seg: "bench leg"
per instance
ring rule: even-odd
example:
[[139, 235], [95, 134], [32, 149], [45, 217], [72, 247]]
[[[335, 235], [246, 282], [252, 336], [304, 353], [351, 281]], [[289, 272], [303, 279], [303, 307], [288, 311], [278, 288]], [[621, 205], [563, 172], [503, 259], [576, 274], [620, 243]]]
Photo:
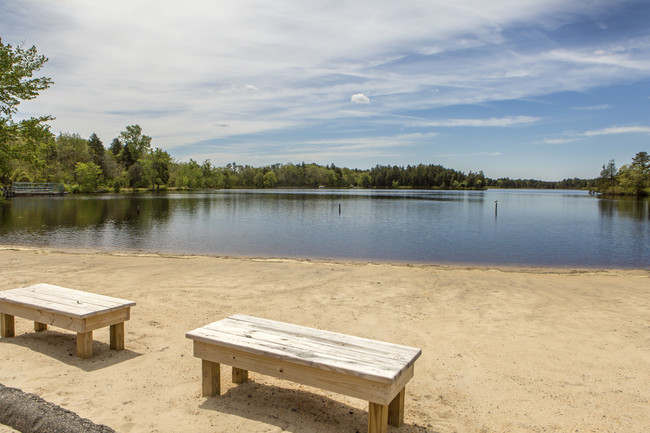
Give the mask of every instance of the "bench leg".
[[47, 330], [47, 324], [42, 323], [34, 321], [34, 330], [37, 332], [42, 332]]
[[77, 333], [77, 339], [76, 343], [77, 347], [77, 356], [84, 359], [92, 357], [93, 352], [92, 349], [92, 341], [93, 343], [92, 330], [84, 333]]
[[14, 316], [8, 314], [0, 313], [0, 336], [5, 337], [15, 337], [15, 325]]
[[248, 370], [241, 369], [234, 367], [232, 369], [232, 382], [236, 384], [240, 384], [245, 383], [248, 379]]
[[388, 405], [384, 405], [371, 402], [369, 402], [368, 433], [387, 433], [388, 415]]
[[124, 349], [124, 322], [113, 325], [110, 326], [110, 349], [118, 351]]
[[404, 424], [404, 409], [405, 391], [404, 387], [394, 398], [389, 405], [388, 412], [388, 423], [393, 426], [400, 427]]
[[206, 397], [211, 396], [220, 395], [220, 364], [210, 361], [203, 359], [202, 362], [202, 396]]

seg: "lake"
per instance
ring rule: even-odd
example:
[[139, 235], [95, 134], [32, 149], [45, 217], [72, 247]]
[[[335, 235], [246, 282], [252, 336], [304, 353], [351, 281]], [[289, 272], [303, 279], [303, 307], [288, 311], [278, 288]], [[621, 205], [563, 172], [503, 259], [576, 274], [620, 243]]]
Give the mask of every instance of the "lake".
[[189, 193], [162, 193], [16, 198], [0, 205], [0, 244], [9, 245], [44, 246], [130, 251], [237, 256], [344, 259], [424, 263], [618, 268], [650, 269], [650, 199], [610, 199], [593, 196], [584, 191], [533, 190], [447, 191], [401, 190], [276, 190], [229, 190]]

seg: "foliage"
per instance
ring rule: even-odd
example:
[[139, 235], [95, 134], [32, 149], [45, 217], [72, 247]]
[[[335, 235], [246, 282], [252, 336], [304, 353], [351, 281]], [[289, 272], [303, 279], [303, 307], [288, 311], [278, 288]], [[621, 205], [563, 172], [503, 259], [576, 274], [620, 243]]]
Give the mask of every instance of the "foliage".
[[22, 101], [36, 98], [40, 91], [47, 89], [52, 83], [52, 79], [45, 77], [33, 78], [34, 73], [42, 68], [48, 59], [38, 53], [34, 46], [28, 49], [20, 47], [14, 47], [10, 44], [4, 45], [0, 38], [0, 182], [9, 182], [9, 171], [11, 167], [11, 161], [20, 160], [27, 161], [33, 166], [37, 166], [40, 162], [37, 157], [39, 149], [43, 144], [51, 140], [51, 134], [45, 122], [53, 118], [49, 116], [34, 117], [16, 122], [11, 117], [17, 113], [18, 106]]
[[597, 191], [604, 194], [623, 195], [635, 195], [637, 196], [650, 195], [650, 157], [647, 152], [638, 152], [632, 160], [630, 164], [624, 165], [617, 170], [615, 166], [614, 160], [610, 160], [603, 168], [597, 181]]
[[99, 177], [102, 172], [100, 167], [96, 164], [92, 162], [84, 163], [80, 162], [76, 164], [75, 173], [77, 177], [80, 192], [87, 193], [97, 191]]

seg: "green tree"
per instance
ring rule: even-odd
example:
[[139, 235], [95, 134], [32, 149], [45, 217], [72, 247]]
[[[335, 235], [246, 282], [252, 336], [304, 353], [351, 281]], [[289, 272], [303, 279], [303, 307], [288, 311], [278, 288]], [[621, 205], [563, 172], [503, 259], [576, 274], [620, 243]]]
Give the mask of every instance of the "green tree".
[[367, 172], [363, 172], [359, 175], [358, 179], [358, 183], [361, 188], [370, 188], [372, 184], [369, 173]]
[[80, 189], [80, 191], [86, 193], [93, 192], [97, 189], [99, 176], [101, 175], [102, 171], [100, 167], [96, 164], [92, 162], [83, 163], [81, 162], [76, 165], [75, 172]]
[[160, 189], [160, 185], [166, 185], [170, 178], [170, 174], [169, 167], [172, 161], [171, 155], [159, 148], [155, 148], [142, 160], [143, 162], [144, 171], [151, 181], [152, 188]]
[[617, 185], [617, 181], [618, 171], [615, 164], [615, 160], [610, 160], [607, 164], [602, 166], [602, 171], [601, 169], [600, 175], [597, 181], [598, 187], [601, 192], [605, 192], [610, 189]]
[[51, 140], [51, 134], [45, 122], [51, 120], [52, 116], [33, 117], [15, 123], [12, 116], [17, 113], [18, 105], [25, 100], [31, 100], [37, 97], [40, 91], [47, 89], [52, 83], [52, 79], [45, 77], [33, 77], [34, 73], [42, 68], [48, 59], [44, 56], [38, 54], [34, 46], [26, 50], [19, 46], [15, 47], [9, 44], [5, 45], [0, 38], [0, 180], [6, 180], [9, 160], [14, 159], [36, 162], [38, 146], [45, 141]]
[[618, 174], [618, 181], [623, 193], [625, 194], [642, 195], [650, 193], [650, 158], [646, 152], [639, 152], [633, 159], [631, 164], [621, 167]]
[[61, 133], [56, 139], [56, 146], [57, 160], [62, 167], [66, 176], [66, 180], [72, 180], [76, 172], [76, 164], [80, 162], [86, 163], [91, 161], [91, 157], [88, 145], [88, 141], [82, 138], [79, 134]]
[[125, 131], [121, 131], [119, 139], [122, 147], [118, 156], [118, 161], [123, 164], [126, 169], [130, 168], [134, 164], [144, 157], [150, 151], [152, 138], [142, 134], [142, 128], [137, 124], [135, 125], [127, 126]]
[[101, 167], [103, 163], [104, 159], [104, 155], [106, 150], [102, 142], [94, 132], [88, 139], [88, 145], [90, 156], [90, 160], [94, 163]]
[[277, 186], [277, 178], [276, 174], [272, 171], [269, 171], [263, 175], [263, 184], [264, 188], [273, 188]]
[[142, 186], [146, 187], [146, 181], [147, 179], [144, 167], [140, 162], [136, 162], [130, 166], [126, 172], [129, 185], [132, 188], [142, 187]]

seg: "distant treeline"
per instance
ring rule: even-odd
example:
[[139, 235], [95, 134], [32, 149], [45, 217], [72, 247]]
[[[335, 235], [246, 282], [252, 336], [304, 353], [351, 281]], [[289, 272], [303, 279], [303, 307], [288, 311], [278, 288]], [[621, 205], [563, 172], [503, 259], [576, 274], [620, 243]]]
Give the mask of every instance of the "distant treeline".
[[259, 167], [229, 163], [221, 167], [213, 165], [209, 160], [200, 163], [191, 159], [187, 162], [176, 161], [164, 150], [151, 147], [152, 138], [142, 134], [140, 126], [132, 125], [115, 138], [107, 149], [95, 133], [88, 139], [69, 133], [21, 146], [22, 152], [0, 159], [0, 183], [8, 185], [14, 182], [62, 182], [69, 192], [117, 192], [125, 188], [170, 189], [271, 188], [283, 187], [306, 188], [326, 187], [331, 188], [364, 188], [393, 189], [402, 188], [468, 190], [489, 188], [542, 188], [585, 189], [594, 187], [596, 180], [571, 179], [555, 182], [503, 178], [497, 179], [486, 178], [482, 171], [466, 173], [434, 164], [424, 164], [403, 166], [379, 165], [368, 170], [353, 169], [310, 163], [298, 163], [276, 164]]
[[488, 187], [516, 189], [522, 188], [523, 189], [593, 189], [596, 184], [596, 179], [582, 179], [576, 178], [570, 179], [566, 179], [559, 181], [546, 181], [531, 179], [520, 179], [500, 178], [495, 180], [490, 178], [488, 181]]

